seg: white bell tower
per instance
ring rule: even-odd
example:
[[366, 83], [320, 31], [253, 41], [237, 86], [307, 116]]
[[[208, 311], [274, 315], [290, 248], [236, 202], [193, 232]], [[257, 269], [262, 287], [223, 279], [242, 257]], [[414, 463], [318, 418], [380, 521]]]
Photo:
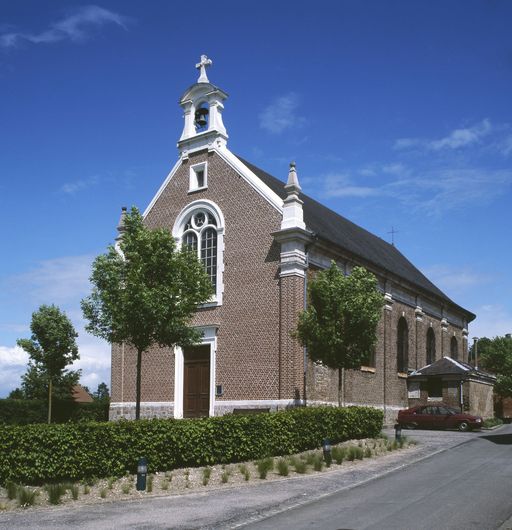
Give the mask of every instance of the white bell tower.
[[223, 102], [229, 95], [210, 83], [205, 70], [213, 63], [206, 55], [202, 55], [200, 61], [196, 66], [200, 74], [196, 83], [186, 90], [180, 100], [180, 104], [184, 111], [184, 128], [177, 145], [182, 158], [187, 158], [189, 153], [207, 148], [211, 151], [214, 147], [221, 148], [226, 146], [228, 136], [222, 120]]

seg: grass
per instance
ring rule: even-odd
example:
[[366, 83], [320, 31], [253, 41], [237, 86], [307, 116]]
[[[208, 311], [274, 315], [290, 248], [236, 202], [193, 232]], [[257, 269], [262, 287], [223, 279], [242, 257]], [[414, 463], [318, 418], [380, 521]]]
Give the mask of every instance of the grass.
[[114, 477], [109, 477], [107, 480], [107, 486], [109, 490], [112, 490], [115, 482], [116, 482], [116, 478]]
[[70, 492], [73, 500], [78, 500], [79, 494], [79, 488], [77, 484], [73, 484], [70, 489]]
[[322, 471], [324, 463], [323, 456], [318, 453], [314, 455], [313, 462], [313, 469], [316, 471]]
[[4, 502], [0, 502], [0, 511], [2, 511], [7, 510], [8, 507], [6, 503]]
[[89, 486], [86, 484], [84, 484], [83, 487], [83, 493], [86, 495], [90, 493], [90, 486]]
[[307, 461], [300, 459], [294, 459], [293, 461], [293, 465], [296, 473], [303, 474], [307, 473], [308, 466]]
[[332, 457], [336, 464], [341, 465], [346, 456], [346, 448], [344, 447], [339, 447], [337, 446], [332, 448]]
[[250, 477], [250, 472], [246, 464], [240, 464], [239, 467], [240, 472], [243, 476], [245, 481], [249, 481]]
[[150, 474], [147, 478], [146, 490], [148, 493], [152, 493], [153, 489], [154, 474]]
[[188, 469], [187, 468], [184, 472], [185, 482], [185, 486], [186, 488], [190, 488], [190, 470]]
[[365, 450], [364, 455], [365, 458], [371, 458], [372, 456], [372, 451], [368, 446]]
[[204, 486], [208, 485], [211, 475], [212, 470], [211, 467], [205, 467], [203, 470], [202, 478], [202, 482], [203, 486]]
[[121, 487], [122, 493], [125, 494], [129, 494], [131, 490], [132, 486], [131, 482], [124, 482]]
[[108, 489], [105, 487], [104, 487], [100, 489], [100, 497], [103, 499], [105, 499], [107, 495]]
[[280, 458], [277, 462], [277, 471], [280, 476], [288, 476], [289, 474], [289, 464], [287, 460], [283, 458]]
[[11, 480], [7, 480], [5, 483], [5, 487], [7, 494], [8, 500], [12, 500], [16, 499], [17, 495], [18, 488], [19, 486]]
[[267, 477], [268, 472], [273, 470], [274, 466], [274, 461], [272, 458], [268, 457], [257, 461], [256, 466], [259, 474], [259, 478], [262, 479], [266, 479]]
[[50, 504], [57, 505], [61, 503], [61, 498], [66, 492], [66, 486], [61, 483], [52, 483], [45, 486], [48, 496], [48, 500]]
[[229, 479], [230, 474], [228, 470], [224, 470], [221, 475], [221, 483], [225, 484], [226, 483], [230, 480]]
[[17, 492], [17, 497], [19, 506], [25, 508], [25, 507], [34, 505], [38, 493], [37, 490], [26, 487], [19, 486]]
[[348, 449], [346, 456], [346, 458], [347, 460], [352, 462], [353, 461], [356, 459], [356, 452], [357, 454], [356, 447], [354, 446], [350, 446]]
[[166, 491], [169, 489], [169, 485], [170, 485], [169, 479], [165, 478], [160, 482], [160, 486], [161, 490]]
[[503, 420], [499, 418], [491, 418], [484, 420], [484, 422], [482, 423], [482, 427], [486, 428], [490, 428], [498, 425], [502, 425], [503, 424]]

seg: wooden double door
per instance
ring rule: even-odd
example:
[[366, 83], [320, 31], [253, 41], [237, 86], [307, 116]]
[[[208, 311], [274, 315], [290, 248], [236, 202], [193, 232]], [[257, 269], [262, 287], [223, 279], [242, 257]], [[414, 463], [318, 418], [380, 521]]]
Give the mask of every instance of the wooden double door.
[[184, 418], [205, 417], [209, 416], [210, 376], [210, 345], [200, 345], [198, 346], [188, 347], [184, 348], [184, 387], [183, 414]]

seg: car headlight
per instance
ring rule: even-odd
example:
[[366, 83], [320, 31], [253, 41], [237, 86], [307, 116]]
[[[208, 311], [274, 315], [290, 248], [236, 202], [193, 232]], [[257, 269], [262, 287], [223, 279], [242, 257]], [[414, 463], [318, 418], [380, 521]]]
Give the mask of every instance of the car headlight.
[[483, 420], [481, 418], [477, 418], [476, 421], [478, 423], [479, 423]]

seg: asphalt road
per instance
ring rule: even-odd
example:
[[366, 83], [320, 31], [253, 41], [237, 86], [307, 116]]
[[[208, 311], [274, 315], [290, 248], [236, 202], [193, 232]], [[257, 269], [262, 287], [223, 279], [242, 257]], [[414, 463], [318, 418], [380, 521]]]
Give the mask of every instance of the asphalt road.
[[[402, 470], [394, 472], [349, 490], [327, 496], [321, 499], [264, 519], [244, 527], [248, 529], [292, 529], [296, 530], [317, 528], [323, 530], [358, 529], [405, 529], [409, 530], [454, 529], [496, 529], [512, 516], [512, 425], [495, 431], [484, 433], [463, 444]], [[414, 437], [423, 438], [439, 434], [434, 431], [421, 431]]]
[[64, 506], [56, 508], [37, 508], [24, 511], [0, 513], [0, 529], [78, 529], [82, 530], [123, 529], [175, 529], [294, 528], [348, 529], [380, 528], [406, 529], [496, 528], [512, 514], [511, 494], [512, 476], [512, 425], [487, 433], [460, 433], [456, 431], [410, 431], [406, 433], [421, 443], [414, 451], [392, 453], [367, 467], [363, 465], [336, 471], [209, 492], [82, 506]]

